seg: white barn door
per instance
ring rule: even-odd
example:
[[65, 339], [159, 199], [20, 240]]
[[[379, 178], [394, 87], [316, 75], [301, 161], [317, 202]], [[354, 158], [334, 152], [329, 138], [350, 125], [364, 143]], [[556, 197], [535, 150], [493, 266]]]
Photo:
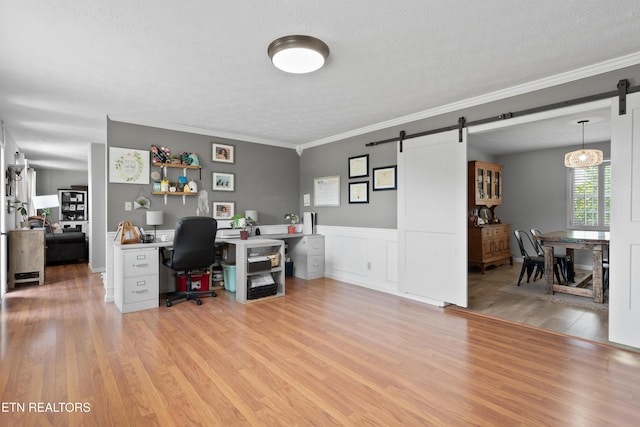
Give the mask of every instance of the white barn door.
[[640, 94], [632, 94], [627, 96], [627, 110], [625, 115], [618, 115], [618, 99], [612, 100], [612, 119], [611, 163], [612, 167], [611, 188], [610, 266], [609, 313], [609, 340], [618, 343], [640, 348], [640, 271]]
[[463, 134], [463, 142], [459, 142], [458, 130], [411, 139], [404, 142], [403, 152], [398, 152], [398, 269], [399, 291], [413, 295], [433, 304], [440, 305], [451, 303], [463, 307], [467, 306], [467, 157], [466, 129]]

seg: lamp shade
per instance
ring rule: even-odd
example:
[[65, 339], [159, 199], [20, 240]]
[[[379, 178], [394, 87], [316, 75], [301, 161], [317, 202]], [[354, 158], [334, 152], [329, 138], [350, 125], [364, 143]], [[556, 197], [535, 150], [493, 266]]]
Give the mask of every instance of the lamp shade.
[[565, 167], [574, 168], [582, 168], [600, 165], [603, 161], [603, 153], [601, 150], [593, 149], [585, 149], [584, 144], [585, 146], [584, 128], [585, 124], [589, 122], [589, 120], [581, 120], [581, 121], [576, 122], [582, 126], [582, 148], [568, 153], [566, 153], [564, 160]]
[[34, 209], [41, 209], [59, 207], [59, 200], [57, 194], [50, 195], [34, 196], [32, 199]]
[[257, 210], [246, 210], [245, 213], [245, 218], [250, 218], [252, 219], [254, 223], [258, 223], [259, 219]]
[[163, 211], [147, 211], [146, 214], [146, 224], [149, 225], [157, 226], [158, 225], [162, 225], [164, 220], [163, 216]]

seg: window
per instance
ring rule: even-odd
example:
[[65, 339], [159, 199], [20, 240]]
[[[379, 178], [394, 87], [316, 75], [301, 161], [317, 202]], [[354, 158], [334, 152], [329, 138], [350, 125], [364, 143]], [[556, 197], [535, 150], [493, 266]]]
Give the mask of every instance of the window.
[[569, 224], [569, 228], [574, 229], [609, 229], [610, 223], [611, 166], [609, 161], [605, 161], [601, 165], [592, 167], [571, 169], [569, 175], [569, 195], [570, 199]]

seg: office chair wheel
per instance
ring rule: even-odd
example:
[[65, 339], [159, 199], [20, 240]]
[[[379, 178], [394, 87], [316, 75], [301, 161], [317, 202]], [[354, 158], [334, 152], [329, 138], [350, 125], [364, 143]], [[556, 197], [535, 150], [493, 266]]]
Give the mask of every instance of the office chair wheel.
[[196, 300], [196, 304], [198, 305], [202, 305], [202, 300], [201, 302], [200, 298], [197, 298]]
[[171, 307], [172, 305], [171, 301], [168, 300], [167, 299], [165, 303], [166, 307]]

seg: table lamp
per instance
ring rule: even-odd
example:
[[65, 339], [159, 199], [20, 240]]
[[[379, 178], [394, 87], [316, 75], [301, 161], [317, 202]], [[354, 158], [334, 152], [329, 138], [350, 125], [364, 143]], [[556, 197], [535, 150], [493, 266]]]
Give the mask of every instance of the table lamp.
[[156, 236], [157, 228], [158, 225], [162, 225], [164, 220], [163, 215], [163, 211], [147, 211], [146, 214], [146, 224], [149, 225], [153, 225], [154, 227], [154, 241], [156, 240]]
[[[59, 199], [57, 194], [50, 195], [34, 196], [32, 199], [33, 206], [36, 211], [39, 209], [41, 210], [59, 207]], [[46, 227], [47, 214], [44, 210], [42, 216], [43, 218], [43, 227]], [[51, 217], [49, 217], [51, 223]]]

